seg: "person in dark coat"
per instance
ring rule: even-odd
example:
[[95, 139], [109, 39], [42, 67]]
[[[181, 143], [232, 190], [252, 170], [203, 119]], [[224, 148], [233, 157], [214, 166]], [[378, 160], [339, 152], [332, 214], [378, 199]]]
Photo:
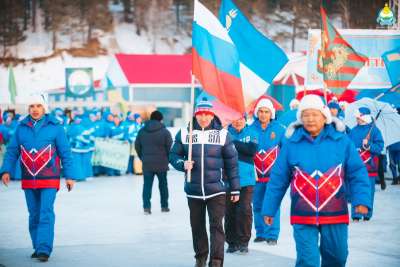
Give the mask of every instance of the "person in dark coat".
[[170, 212], [168, 204], [168, 195], [167, 172], [169, 170], [168, 163], [168, 157], [172, 144], [172, 138], [170, 133], [162, 122], [163, 116], [161, 112], [156, 110], [150, 114], [150, 120], [146, 122], [143, 128], [139, 130], [139, 132], [135, 141], [135, 148], [138, 155], [143, 164], [143, 174], [144, 178], [143, 193], [142, 195], [144, 212], [147, 216], [151, 214], [151, 200], [152, 188], [155, 174], [158, 177], [161, 202], [161, 212]]
[[[195, 118], [193, 118], [192, 149], [193, 158], [189, 161], [189, 144], [190, 134], [187, 128], [183, 128], [177, 133], [173, 147], [170, 154], [170, 162], [175, 169], [184, 172], [190, 171], [191, 175], [189, 180], [187, 175], [185, 181], [185, 191], [187, 195], [190, 214], [190, 221], [196, 261], [195, 267], [205, 267], [208, 255], [210, 254], [209, 267], [222, 267], [224, 258], [224, 246], [225, 236], [222, 222], [224, 215], [226, 202], [225, 198], [228, 193], [232, 202], [239, 202], [240, 194], [240, 184], [238, 170], [238, 154], [236, 150], [231, 136], [227, 130], [222, 128], [220, 121], [214, 113], [212, 104], [206, 100], [202, 100], [196, 105]], [[210, 240], [208, 239], [206, 225], [206, 210], [208, 211], [210, 235]], [[226, 180], [223, 179], [223, 170], [226, 177]]]

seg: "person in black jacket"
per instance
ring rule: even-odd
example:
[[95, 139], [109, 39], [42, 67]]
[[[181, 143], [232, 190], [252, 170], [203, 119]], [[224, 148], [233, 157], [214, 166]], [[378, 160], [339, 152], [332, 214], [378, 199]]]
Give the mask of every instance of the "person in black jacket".
[[172, 138], [170, 133], [162, 122], [163, 116], [161, 112], [156, 110], [150, 114], [150, 120], [146, 122], [143, 128], [141, 128], [135, 141], [135, 148], [139, 157], [143, 163], [143, 174], [144, 178], [143, 193], [142, 195], [144, 212], [147, 216], [151, 214], [151, 200], [152, 188], [155, 174], [158, 177], [162, 212], [169, 212], [168, 201], [167, 171], [169, 170], [168, 165], [168, 157], [172, 143]]
[[[231, 201], [236, 202], [239, 200], [240, 188], [238, 169], [238, 155], [228, 131], [222, 128], [220, 121], [214, 114], [211, 103], [203, 99], [196, 106], [192, 137], [193, 138], [192, 153], [192, 161], [188, 160], [189, 137], [188, 128], [182, 128], [177, 134], [170, 155], [170, 163], [178, 170], [183, 172], [187, 171], [191, 171], [191, 180], [185, 179], [185, 191], [187, 195], [190, 214], [190, 219], [196, 262], [196, 267], [205, 267], [209, 251], [209, 242], [206, 229], [206, 210], [207, 208], [210, 225], [210, 257], [209, 266], [216, 267], [222, 267], [224, 256], [224, 245], [225, 237], [222, 222], [225, 211], [225, 195], [228, 187], [231, 195]], [[227, 178], [224, 182], [222, 170]], [[226, 181], [230, 186], [224, 185]]]

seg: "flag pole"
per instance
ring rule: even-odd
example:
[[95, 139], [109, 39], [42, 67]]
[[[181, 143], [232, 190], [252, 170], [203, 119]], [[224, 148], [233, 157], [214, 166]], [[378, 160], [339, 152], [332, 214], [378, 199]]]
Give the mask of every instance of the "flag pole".
[[323, 83], [323, 92], [326, 106], [327, 104], [328, 106], [327, 93], [327, 85], [325, 81]]
[[[192, 151], [193, 137], [192, 132], [193, 134], [193, 118], [194, 98], [194, 81], [195, 77], [191, 71], [191, 90], [190, 107], [189, 134], [189, 138], [188, 157], [188, 161], [191, 162], [192, 160]], [[191, 181], [191, 169], [187, 170], [187, 182], [190, 183]]]
[[389, 89], [384, 92], [381, 93], [373, 99], [377, 100], [380, 99], [382, 97], [387, 93], [390, 92], [394, 92], [398, 90], [399, 88], [400, 90], [400, 83], [398, 84], [393, 87]]

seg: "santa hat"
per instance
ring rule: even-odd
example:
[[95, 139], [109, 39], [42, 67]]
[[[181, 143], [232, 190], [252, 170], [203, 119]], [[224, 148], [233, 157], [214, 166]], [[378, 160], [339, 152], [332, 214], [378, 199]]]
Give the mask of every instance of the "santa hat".
[[257, 118], [257, 114], [259, 109], [262, 108], [266, 108], [270, 110], [271, 114], [271, 119], [275, 119], [275, 112], [276, 112], [272, 102], [270, 100], [266, 98], [263, 98], [258, 101], [258, 102], [255, 109], [254, 110], [254, 117]]
[[201, 114], [207, 114], [212, 115], [214, 116], [215, 114], [213, 110], [213, 106], [211, 102], [206, 99], [208, 98], [203, 98], [202, 100], [197, 103], [195, 110], [195, 116]]
[[27, 99], [27, 102], [28, 106], [35, 104], [39, 104], [42, 105], [45, 111], [45, 113], [48, 113], [49, 109], [48, 108], [47, 99], [45, 95], [43, 94], [37, 93], [33, 93], [35, 94], [31, 94]]
[[301, 122], [301, 113], [305, 110], [310, 109], [314, 109], [318, 110], [325, 116], [326, 120], [326, 124], [330, 124], [332, 121], [332, 117], [329, 108], [325, 105], [324, 105], [323, 101], [320, 96], [309, 94], [311, 95], [308, 95], [304, 96], [300, 102], [296, 116], [297, 117], [297, 121]]
[[361, 107], [355, 111], [355, 114], [356, 118], [360, 119], [366, 123], [367, 124], [371, 123], [373, 119], [372, 118], [370, 109], [365, 107]]

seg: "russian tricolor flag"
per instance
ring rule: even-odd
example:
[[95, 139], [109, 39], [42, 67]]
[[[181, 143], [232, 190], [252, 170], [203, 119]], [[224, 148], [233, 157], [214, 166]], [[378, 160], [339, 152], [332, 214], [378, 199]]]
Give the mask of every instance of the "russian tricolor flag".
[[[217, 98], [223, 103], [235, 110], [241, 113], [245, 112], [246, 107], [266, 91], [268, 87], [268, 83], [264, 81], [240, 62], [239, 55], [237, 49], [226, 30], [215, 16], [204, 6], [197, 0], [195, 2], [194, 15], [192, 45], [193, 61], [193, 73], [202, 85], [203, 89]], [[247, 79], [252, 81], [252, 87], [245, 91], [243, 89]]]

